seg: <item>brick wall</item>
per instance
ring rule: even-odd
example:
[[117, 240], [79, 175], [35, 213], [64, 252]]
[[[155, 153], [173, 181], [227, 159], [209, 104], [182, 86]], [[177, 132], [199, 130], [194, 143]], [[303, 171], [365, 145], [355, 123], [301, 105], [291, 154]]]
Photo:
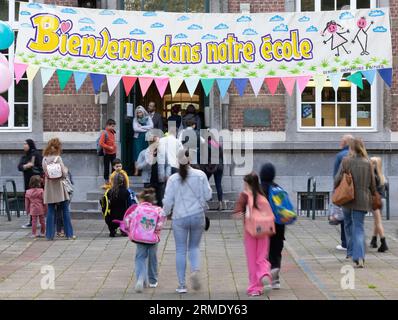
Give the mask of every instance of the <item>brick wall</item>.
[[[271, 97], [265, 83], [260, 91], [259, 96], [255, 97], [249, 82], [242, 98], [239, 96], [236, 89], [232, 84], [229, 90], [230, 97], [229, 116], [229, 125], [230, 129], [240, 129], [244, 128], [243, 123], [243, 110], [246, 108], [259, 108], [270, 109], [271, 117], [271, 123], [270, 127], [249, 127], [256, 131], [285, 131], [286, 108], [285, 104], [280, 101], [284, 99], [275, 98], [280, 96]], [[240, 12], [240, 3], [250, 3], [250, 12], [285, 12], [285, 0], [271, 0], [267, 1], [259, 0], [249, 0], [243, 1], [233, 0], [229, 0], [229, 12], [234, 13]], [[284, 94], [285, 92], [283, 85], [280, 83], [276, 94]]]
[[[46, 86], [43, 91], [44, 95], [43, 118], [43, 130], [46, 132], [50, 131], [71, 132], [81, 132], [98, 131], [100, 128], [100, 106], [93, 104], [82, 104], [76, 102], [83, 95], [87, 95], [92, 96], [94, 93], [89, 75], [78, 92], [76, 90], [73, 75], [63, 91], [60, 90], [56, 72]], [[78, 0], [45, 0], [45, 4], [52, 4], [78, 7]], [[63, 95], [61, 103], [46, 104], [46, 96], [53, 96], [55, 95]], [[66, 95], [68, 104], [64, 103]]]
[[394, 0], [390, 0], [391, 29], [392, 40], [393, 62], [393, 81], [391, 90], [389, 91], [392, 96], [391, 115], [391, 131], [398, 131], [398, 77], [397, 79], [398, 66], [397, 61], [398, 63], [398, 1]]

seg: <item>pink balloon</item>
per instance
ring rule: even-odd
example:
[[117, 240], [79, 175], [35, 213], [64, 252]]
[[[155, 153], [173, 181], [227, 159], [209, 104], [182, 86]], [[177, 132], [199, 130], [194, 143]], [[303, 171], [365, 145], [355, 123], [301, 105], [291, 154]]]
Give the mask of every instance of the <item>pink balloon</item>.
[[0, 64], [2, 64], [6, 66], [7, 67], [9, 66], [7, 58], [1, 53], [0, 54]]
[[6, 66], [2, 64], [0, 64], [0, 76], [1, 74], [0, 81], [0, 93], [2, 93], [8, 90], [12, 83], [13, 79], [13, 78], [9, 69], [8, 66]]
[[6, 123], [8, 119], [9, 115], [9, 106], [7, 101], [1, 96], [0, 97], [0, 125], [2, 125]]

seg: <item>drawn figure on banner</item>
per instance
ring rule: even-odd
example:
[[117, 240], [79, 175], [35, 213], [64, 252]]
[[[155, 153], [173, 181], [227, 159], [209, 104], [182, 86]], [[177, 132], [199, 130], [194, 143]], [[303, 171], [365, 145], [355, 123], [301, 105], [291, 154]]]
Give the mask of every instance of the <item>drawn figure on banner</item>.
[[325, 32], [328, 31], [331, 35], [329, 39], [323, 41], [324, 44], [327, 44], [327, 42], [331, 41], [331, 49], [332, 51], [336, 49], [337, 49], [337, 54], [336, 52], [335, 56], [339, 56], [340, 54], [339, 49], [341, 46], [348, 55], [352, 52], [347, 50], [344, 46], [348, 41], [343, 35], [343, 34], [351, 32], [348, 30], [343, 32], [338, 32], [340, 28], [341, 31], [345, 29], [339, 24], [332, 20], [327, 23], [327, 24], [323, 32], [322, 31], [322, 36], [325, 36]]
[[370, 24], [366, 30], [365, 29], [367, 25], [367, 22], [365, 17], [361, 17], [357, 22], [358, 30], [352, 42], [354, 44], [356, 39], [358, 41], [362, 49], [361, 55], [369, 55], [369, 52], [367, 51], [368, 37], [368, 33], [367, 33], [369, 29], [375, 21], [371, 21]]

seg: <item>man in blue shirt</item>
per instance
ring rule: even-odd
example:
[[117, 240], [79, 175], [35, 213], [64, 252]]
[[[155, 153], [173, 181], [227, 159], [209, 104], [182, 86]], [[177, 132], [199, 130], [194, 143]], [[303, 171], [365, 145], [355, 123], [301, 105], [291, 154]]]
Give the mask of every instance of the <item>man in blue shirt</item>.
[[[349, 150], [349, 143], [355, 138], [351, 135], [344, 135], [341, 140], [340, 145], [341, 151], [336, 155], [335, 164], [334, 162], [333, 178], [334, 178], [338, 172], [342, 161], [344, 157], [348, 156]], [[341, 224], [341, 244], [336, 246], [337, 251], [338, 250], [346, 250], [347, 246], [346, 241], [344, 225], [344, 220], [342, 220], [340, 226]]]

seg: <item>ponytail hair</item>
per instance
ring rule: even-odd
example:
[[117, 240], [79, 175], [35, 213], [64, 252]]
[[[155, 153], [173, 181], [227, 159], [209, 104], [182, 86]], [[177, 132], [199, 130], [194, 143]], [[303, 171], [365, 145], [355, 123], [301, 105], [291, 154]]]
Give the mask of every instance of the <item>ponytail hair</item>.
[[185, 181], [188, 175], [188, 170], [190, 166], [191, 160], [192, 162], [192, 157], [190, 156], [189, 149], [183, 149], [178, 152], [179, 168], [179, 174], [183, 182]]

